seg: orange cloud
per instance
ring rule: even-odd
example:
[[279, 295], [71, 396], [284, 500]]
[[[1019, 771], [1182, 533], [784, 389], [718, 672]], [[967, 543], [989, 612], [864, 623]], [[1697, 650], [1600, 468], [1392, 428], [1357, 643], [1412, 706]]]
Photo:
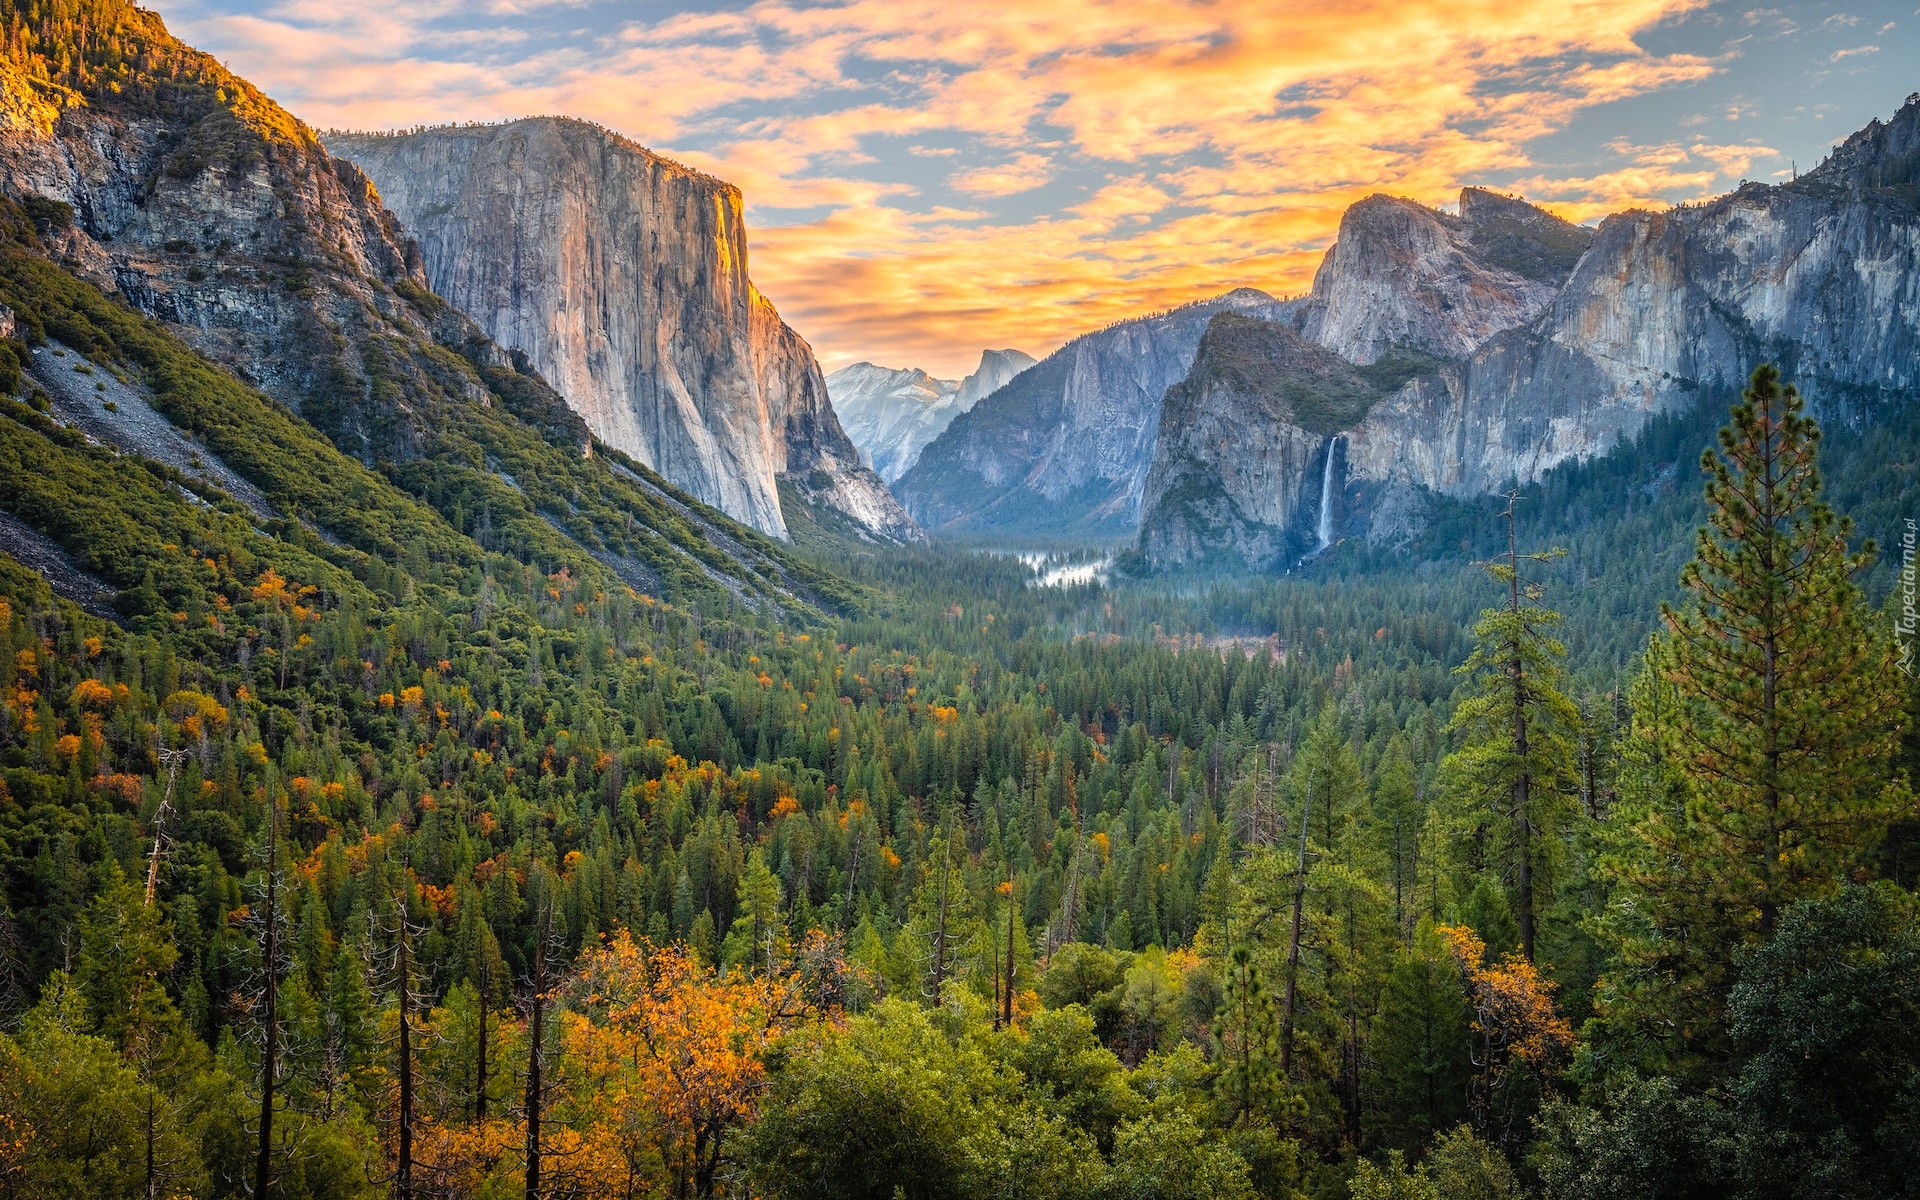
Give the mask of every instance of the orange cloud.
[[529, 36], [516, 14], [566, 3], [491, 0], [501, 32], [493, 41], [455, 30], [456, 0], [294, 0], [252, 15], [206, 19], [191, 31], [316, 125], [383, 126], [561, 112], [593, 119], [741, 186], [752, 208], [754, 278], [831, 367], [860, 358], [964, 374], [983, 345], [1017, 345], [1037, 354], [1110, 321], [1250, 284], [1280, 294], [1304, 291], [1346, 205], [1377, 190], [1448, 203], [1462, 184], [1515, 179], [1571, 217], [1700, 192], [1772, 152], [1757, 146], [1617, 147], [1620, 165], [1589, 174], [1537, 172], [1527, 147], [1594, 106], [1706, 78], [1724, 63], [1693, 53], [1651, 54], [1636, 39], [1706, 0], [1071, 0], [853, 0], [829, 6], [782, 0], [633, 22], [587, 43]]

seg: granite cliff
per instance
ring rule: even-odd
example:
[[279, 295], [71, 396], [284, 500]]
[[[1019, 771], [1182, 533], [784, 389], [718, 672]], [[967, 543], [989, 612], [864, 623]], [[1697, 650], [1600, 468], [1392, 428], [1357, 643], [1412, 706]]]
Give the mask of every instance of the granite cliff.
[[[354, 465], [323, 478], [270, 474], [247, 440], [272, 434], [224, 427], [222, 413], [153, 412], [147, 426], [130, 417], [89, 433], [125, 452], [166, 459], [154, 422], [174, 422], [229, 493], [244, 492], [259, 518], [301, 527], [341, 553], [397, 560], [421, 544], [351, 504], [337, 503], [342, 490], [388, 497], [380, 511], [434, 513], [485, 548], [551, 572], [560, 566], [677, 600], [796, 609], [834, 589], [779, 547], [602, 442], [533, 368], [431, 292], [420, 252], [359, 168], [328, 153], [314, 132], [212, 58], [173, 39], [157, 15], [120, 0], [96, 0], [36, 27], [21, 27], [0, 77], [0, 193], [32, 218], [32, 253], [155, 320], [217, 366], [323, 433]], [[818, 370], [791, 381], [812, 355], [766, 311], [751, 360], [763, 376], [790, 382], [774, 406], [826, 409]], [[125, 352], [49, 326], [46, 335], [83, 360]], [[789, 420], [791, 428], [838, 432], [828, 411]], [[122, 412], [140, 411], [150, 383], [130, 376]], [[840, 462], [825, 452], [787, 456], [809, 470]], [[214, 435], [233, 437], [234, 458], [212, 464]]]
[[764, 532], [785, 536], [777, 480], [786, 476], [806, 498], [844, 512], [876, 536], [905, 541], [919, 534], [843, 433], [812, 352], [748, 279], [746, 238], [738, 189], [660, 158], [598, 127], [571, 120], [537, 119], [483, 127], [450, 127], [394, 136], [334, 135], [331, 144], [364, 166], [420, 245], [427, 278], [438, 293], [552, 380], [598, 435], [698, 497]]
[[962, 380], [940, 380], [917, 368], [889, 369], [861, 361], [826, 376], [828, 391], [844, 429], [869, 464], [890, 484], [916, 462], [923, 448], [947, 428], [957, 415], [971, 410], [984, 397], [998, 390], [1037, 361], [1016, 349], [984, 350], [978, 368]]
[[1447, 358], [1463, 357], [1496, 333], [1526, 323], [1548, 305], [1592, 239], [1592, 231], [1564, 222], [1533, 206], [1480, 189], [1468, 188], [1461, 192], [1458, 217], [1405, 200], [1379, 194], [1357, 203], [1344, 214], [1337, 240], [1324, 257], [1296, 326], [1308, 339], [1358, 363], [1372, 362], [1390, 349], [1413, 349]]
[[662, 158], [598, 126], [568, 119], [536, 118], [489, 126], [450, 126], [399, 134], [329, 134], [328, 148], [366, 172], [417, 244], [430, 288], [554, 384], [597, 436], [728, 515], [776, 537], [787, 535], [777, 481], [788, 476], [810, 500], [836, 508], [882, 539], [909, 540], [918, 532], [841, 430], [811, 348], [785, 323], [748, 277], [747, 240], [739, 189]]
[[894, 486], [912, 516], [929, 528], [952, 532], [1110, 535], [1131, 533], [1137, 526], [1142, 492], [1160, 428], [1161, 401], [1168, 387], [1186, 377], [1207, 322], [1223, 311], [1275, 322], [1292, 316], [1295, 305], [1245, 287], [1216, 298], [1148, 317], [1125, 321], [1071, 341], [954, 420]]
[[[1160, 566], [1220, 556], [1267, 568], [1316, 546], [1323, 512], [1334, 535], [1392, 542], [1417, 533], [1424, 494], [1475, 495], [1533, 480], [1558, 463], [1604, 453], [1655, 415], [1732, 392], [1759, 361], [1777, 361], [1825, 420], [1861, 421], [1920, 393], [1920, 97], [1915, 97], [1888, 123], [1869, 124], [1808, 175], [1779, 186], [1753, 184], [1704, 204], [1617, 214], [1589, 235], [1512, 201], [1468, 190], [1457, 219], [1404, 201], [1368, 200], [1349, 212], [1292, 330], [1356, 366], [1414, 353], [1432, 360], [1336, 428], [1317, 428], [1269, 397], [1284, 381], [1240, 388], [1204, 355], [1177, 395], [1170, 391], [1142, 524], [1142, 551]], [[1235, 427], [1243, 445], [1280, 445], [1317, 433], [1317, 453], [1285, 457], [1265, 476], [1232, 461], [1243, 452], [1186, 430]], [[1298, 353], [1283, 330], [1252, 330], [1275, 342], [1276, 362]]]

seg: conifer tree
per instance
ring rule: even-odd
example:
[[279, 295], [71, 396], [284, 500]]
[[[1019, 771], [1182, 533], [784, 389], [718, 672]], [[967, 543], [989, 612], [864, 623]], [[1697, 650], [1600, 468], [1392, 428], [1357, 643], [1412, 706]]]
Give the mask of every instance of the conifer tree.
[[1574, 756], [1568, 732], [1577, 726], [1578, 711], [1560, 688], [1565, 647], [1553, 636], [1561, 615], [1539, 604], [1545, 588], [1524, 578], [1525, 564], [1552, 560], [1562, 551], [1521, 554], [1517, 548], [1515, 493], [1504, 514], [1509, 537], [1507, 553], [1485, 567], [1508, 594], [1502, 607], [1484, 610], [1474, 632], [1479, 645], [1458, 672], [1473, 679], [1477, 689], [1456, 708], [1449, 730], [1466, 735], [1466, 744], [1442, 763], [1466, 846], [1481, 853], [1480, 867], [1499, 867], [1507, 882], [1524, 958], [1535, 958], [1542, 868], [1551, 864], [1558, 831], [1567, 820]]
[[1816, 457], [1821, 434], [1796, 389], [1763, 363], [1719, 435], [1720, 451], [1702, 455], [1709, 519], [1680, 578], [1689, 597], [1681, 607], [1662, 606], [1667, 632], [1649, 663], [1673, 685], [1675, 701], [1652, 731], [1691, 791], [1686, 819], [1696, 832], [1694, 872], [1731, 907], [1732, 919], [1767, 937], [1787, 904], [1830, 892], [1911, 798], [1890, 780], [1889, 763], [1898, 748], [1900, 705], [1889, 640], [1872, 632], [1855, 578], [1875, 557], [1871, 541], [1851, 552], [1852, 524], [1824, 503]]
[[1725, 1001], [1742, 948], [1768, 939], [1781, 913], [1795, 901], [1829, 894], [1859, 867], [1888, 824], [1913, 801], [1894, 765], [1903, 714], [1890, 638], [1874, 633], [1853, 577], [1872, 560], [1873, 546], [1850, 552], [1851, 524], [1823, 503], [1816, 457], [1821, 431], [1771, 365], [1760, 367], [1720, 436], [1720, 453], [1703, 453], [1710, 526], [1699, 531], [1695, 558], [1683, 569], [1684, 604], [1665, 608], [1666, 631], [1650, 640], [1643, 671], [1630, 690], [1632, 724], [1620, 751], [1619, 798], [1604, 866], [1623, 893], [1601, 923], [1620, 960], [1602, 988], [1613, 1029], [1660, 1047], [1660, 1068], [1690, 1070], [1727, 1059]]

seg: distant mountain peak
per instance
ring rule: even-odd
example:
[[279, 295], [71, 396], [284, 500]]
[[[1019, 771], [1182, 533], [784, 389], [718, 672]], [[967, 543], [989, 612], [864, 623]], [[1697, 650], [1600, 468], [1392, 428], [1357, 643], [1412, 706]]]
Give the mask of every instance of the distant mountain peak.
[[946, 429], [952, 421], [1036, 363], [1032, 357], [1016, 349], [984, 349], [977, 369], [962, 380], [939, 380], [920, 368], [890, 369], [866, 362], [849, 365], [826, 377], [826, 386], [845, 429], [866, 460], [889, 484], [911, 468], [925, 446]]

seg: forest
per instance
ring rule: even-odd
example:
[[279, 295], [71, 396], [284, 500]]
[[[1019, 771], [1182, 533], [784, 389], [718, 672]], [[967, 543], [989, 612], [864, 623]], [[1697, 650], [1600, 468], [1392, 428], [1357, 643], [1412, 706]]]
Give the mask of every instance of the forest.
[[[0, 1198], [713, 1198], [784, 1200], [1641, 1200], [1920, 1197], [1920, 734], [1912, 664], [1914, 441], [1900, 412], [1820, 414], [1773, 368], [1496, 501], [1434, 500], [1412, 544], [1343, 544], [1285, 577], [1150, 574], [1125, 554], [1108, 581], [1042, 588], [1018, 558], [955, 546], [876, 548], [793, 509], [791, 547], [735, 525], [589, 437], [555, 392], [439, 324], [445, 304], [411, 283], [380, 295], [401, 316], [363, 340], [365, 380], [316, 372], [316, 402], [293, 413], [54, 260], [70, 205], [0, 202], [0, 299], [17, 323], [0, 345], [0, 535], [68, 567], [59, 592], [23, 561], [0, 553]], [[191, 129], [166, 160], [183, 172], [252, 170], [311, 134], [212, 59], [167, 40], [149, 13], [105, 0], [0, 0], [5, 70], [32, 76], [37, 95]], [[260, 493], [258, 502], [73, 428], [38, 381], [50, 370], [121, 386]], [[342, 265], [319, 237], [271, 263], [292, 296]], [[410, 454], [342, 453], [366, 424]]]
[[[1634, 514], [1575, 519], [1707, 425], [1659, 424], [1638, 447], [1452, 519], [1485, 557], [1390, 563], [1358, 548], [1298, 577], [1035, 588], [1015, 559], [811, 541], [809, 570], [840, 583], [835, 610], [666, 602], [575, 565], [484, 548], [415, 500], [360, 501], [381, 536], [346, 550], [289, 521], [268, 528], [176, 472], [87, 445], [25, 397], [0, 401], [8, 501], [118, 587], [114, 610], [89, 614], [0, 558], [0, 880], [0, 1195], [23, 1196], [1461, 1197], [1912, 1196], [1920, 1157], [1920, 932], [1914, 903], [1913, 684], [1898, 660], [1890, 570], [1822, 494], [1821, 433], [1790, 386], [1763, 366], [1704, 458], [1706, 488], [1667, 487], [1638, 519], [1691, 557], [1610, 552]], [[59, 341], [160, 382], [187, 354], [73, 295]], [[15, 254], [8, 296], [50, 283]]]

